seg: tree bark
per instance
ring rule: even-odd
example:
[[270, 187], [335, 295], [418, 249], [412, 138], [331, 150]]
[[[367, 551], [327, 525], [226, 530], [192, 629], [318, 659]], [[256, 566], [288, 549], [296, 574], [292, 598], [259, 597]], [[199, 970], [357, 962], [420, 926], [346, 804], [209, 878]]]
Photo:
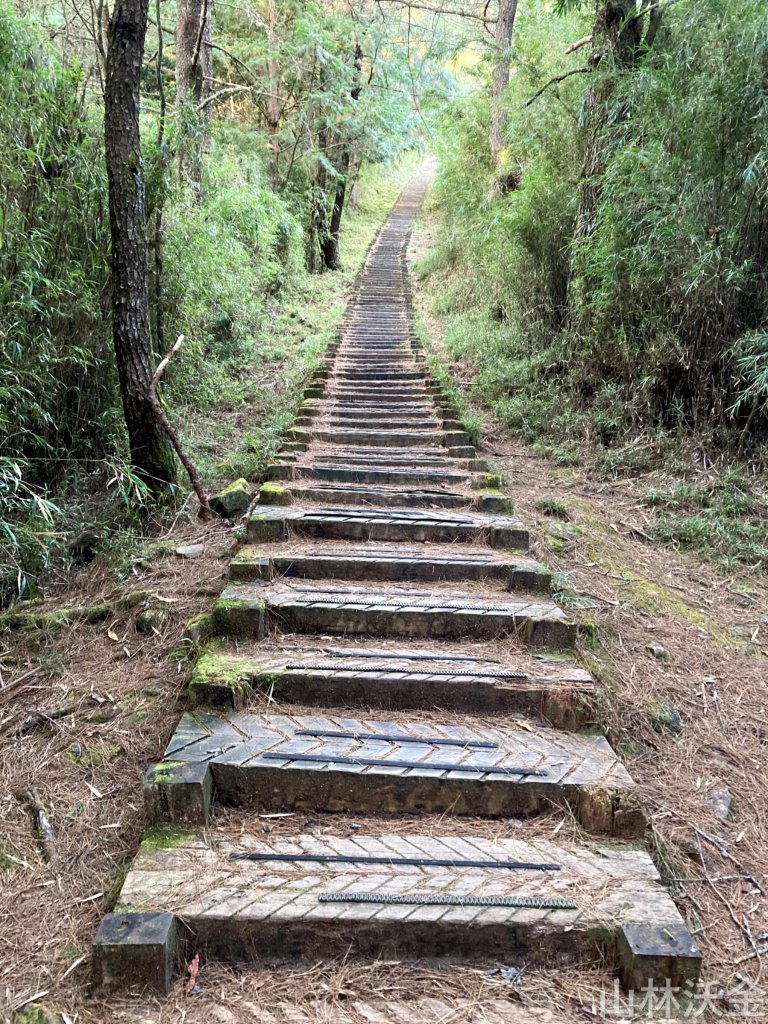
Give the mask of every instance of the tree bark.
[[504, 146], [503, 134], [505, 119], [502, 101], [503, 94], [508, 85], [510, 76], [510, 50], [518, 0], [499, 0], [499, 9], [495, 29], [495, 45], [496, 55], [492, 77], [489, 141], [491, 156], [494, 167], [498, 170], [500, 166], [500, 156]]
[[[342, 146], [337, 172], [336, 185], [334, 192], [334, 200], [330, 218], [324, 218], [323, 227], [319, 237], [322, 263], [323, 268], [329, 270], [337, 270], [341, 267], [340, 252], [340, 230], [344, 207], [351, 156], [349, 144]], [[361, 45], [357, 41], [354, 52], [354, 72], [353, 83], [350, 93], [351, 99], [355, 102], [359, 99], [362, 89], [360, 77], [362, 67], [363, 53]], [[328, 134], [326, 130], [324, 145], [328, 146]]]
[[277, 51], [277, 25], [278, 13], [276, 0], [268, 0], [267, 7], [267, 40], [270, 57], [267, 62], [268, 92], [266, 112], [267, 126], [271, 155], [270, 159], [271, 175], [273, 188], [277, 189], [280, 182], [280, 165], [281, 149], [279, 133], [280, 132], [281, 106], [279, 95], [280, 80], [279, 67], [276, 55]]
[[[569, 271], [568, 304], [569, 325], [572, 333], [583, 334], [589, 329], [588, 303], [584, 301], [592, 286], [584, 268], [585, 244], [595, 229], [607, 157], [606, 146], [606, 132], [611, 116], [611, 108], [616, 88], [616, 72], [632, 68], [652, 44], [659, 26], [660, 14], [658, 6], [636, 0], [596, 0], [591, 60], [594, 77], [585, 95], [583, 150], [578, 203]], [[620, 121], [618, 114], [613, 121]]]
[[148, 0], [117, 0], [110, 22], [106, 70], [105, 108], [105, 145], [108, 180], [111, 239], [111, 282], [113, 313], [113, 341], [132, 461], [139, 475], [154, 493], [164, 491], [175, 479], [175, 460], [166, 435], [154, 414], [151, 401], [152, 349], [149, 322], [149, 283], [148, 250], [145, 219], [145, 195], [139, 125], [140, 82], [147, 17]]
[[176, 71], [177, 107], [181, 121], [179, 160], [179, 177], [199, 193], [201, 188], [203, 154], [211, 148], [210, 127], [211, 105], [208, 101], [212, 93], [212, 0], [179, 0], [175, 38], [176, 46]]
[[602, 177], [605, 167], [605, 152], [603, 136], [608, 120], [610, 101], [614, 91], [614, 80], [611, 73], [614, 69], [630, 67], [636, 61], [643, 33], [643, 17], [637, 17], [638, 5], [636, 0], [597, 0], [595, 26], [593, 31], [591, 63], [596, 70], [596, 79], [586, 92], [584, 122], [585, 126], [584, 145], [579, 192], [579, 204], [576, 222], [576, 239], [587, 235], [593, 230], [598, 204]]

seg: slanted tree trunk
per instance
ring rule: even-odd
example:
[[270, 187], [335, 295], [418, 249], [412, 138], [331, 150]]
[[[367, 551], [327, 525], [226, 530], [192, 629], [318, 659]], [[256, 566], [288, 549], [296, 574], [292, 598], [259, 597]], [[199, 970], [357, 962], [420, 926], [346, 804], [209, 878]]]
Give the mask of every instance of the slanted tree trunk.
[[153, 411], [151, 390], [153, 357], [149, 324], [149, 283], [148, 250], [145, 219], [145, 195], [139, 125], [140, 83], [147, 18], [148, 0], [117, 0], [110, 20], [106, 70], [105, 109], [105, 142], [111, 237], [111, 284], [113, 311], [113, 341], [132, 461], [139, 475], [156, 494], [162, 491], [175, 479], [175, 460], [166, 434]]
[[201, 188], [203, 154], [210, 149], [210, 125], [211, 105], [208, 101], [212, 93], [212, 0], [179, 0], [175, 38], [176, 46], [176, 71], [177, 107], [180, 119], [179, 175], [181, 180], [187, 182], [199, 194]]
[[503, 134], [505, 120], [502, 97], [509, 83], [511, 54], [510, 50], [518, 0], [499, 0], [498, 18], [495, 29], [495, 49], [496, 53], [492, 77], [489, 142], [492, 161], [495, 169], [500, 169], [500, 156], [504, 147]]

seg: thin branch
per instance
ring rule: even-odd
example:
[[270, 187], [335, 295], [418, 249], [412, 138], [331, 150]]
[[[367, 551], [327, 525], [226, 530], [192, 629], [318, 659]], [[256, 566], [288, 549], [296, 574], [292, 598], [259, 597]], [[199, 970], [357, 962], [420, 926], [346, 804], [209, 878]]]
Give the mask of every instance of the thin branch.
[[573, 43], [565, 50], [565, 54], [567, 55], [574, 52], [593, 41], [593, 35], [590, 34]]
[[593, 69], [590, 67], [583, 67], [574, 69], [550, 79], [547, 83], [523, 104], [524, 108], [529, 106], [545, 92], [551, 86], [559, 83], [576, 74], [588, 73]]
[[194, 53], [191, 66], [193, 70], [197, 68], [199, 59], [206, 22], [209, 10], [209, 0], [203, 0], [203, 7], [200, 20]]
[[254, 90], [250, 86], [244, 85], [234, 84], [213, 93], [198, 105], [198, 110], [202, 110], [210, 104], [219, 98], [225, 96], [240, 92], [245, 92], [252, 93]]
[[178, 435], [172, 426], [157, 396], [157, 387], [169, 363], [181, 346], [184, 340], [184, 335], [180, 335], [172, 348], [161, 361], [154, 373], [149, 388], [148, 398], [156, 418], [167, 434], [177, 454], [189, 477], [191, 485], [197, 496], [200, 504], [199, 517], [205, 521], [210, 520], [212, 515], [208, 499], [195, 467], [186, 455], [181, 445]]
[[497, 19], [493, 18], [489, 18], [482, 14], [460, 8], [456, 9], [452, 9], [447, 7], [437, 7], [411, 0], [377, 0], [377, 5], [386, 2], [395, 3], [402, 7], [406, 7], [409, 9], [415, 9], [422, 10], [439, 15], [452, 15], [469, 20], [476, 20], [488, 24], [495, 24]]

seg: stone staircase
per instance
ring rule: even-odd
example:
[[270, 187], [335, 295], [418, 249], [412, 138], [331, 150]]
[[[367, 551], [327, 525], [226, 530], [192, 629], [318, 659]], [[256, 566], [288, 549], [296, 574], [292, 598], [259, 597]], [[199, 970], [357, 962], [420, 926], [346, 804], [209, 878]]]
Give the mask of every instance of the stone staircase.
[[[427, 182], [422, 172], [408, 186], [369, 253], [337, 342], [309, 388], [299, 418], [247, 522], [247, 542], [231, 561], [230, 582], [212, 611], [217, 640], [198, 661], [189, 684], [189, 704], [160, 763], [147, 770], [144, 787], [148, 831], [113, 912], [103, 920], [93, 945], [93, 983], [102, 991], [143, 987], [165, 993], [184, 959], [260, 962], [266, 958], [444, 958], [547, 967], [599, 962], [617, 973], [625, 987], [695, 981], [701, 957], [642, 843], [646, 822], [632, 780], [605, 739], [582, 729], [592, 716], [593, 681], [573, 659], [576, 626], [550, 597], [550, 573], [528, 555], [528, 532], [429, 373], [412, 327], [405, 249]], [[412, 1019], [407, 1009], [391, 1003], [339, 1021]], [[492, 1020], [519, 1020], [493, 1003]]]

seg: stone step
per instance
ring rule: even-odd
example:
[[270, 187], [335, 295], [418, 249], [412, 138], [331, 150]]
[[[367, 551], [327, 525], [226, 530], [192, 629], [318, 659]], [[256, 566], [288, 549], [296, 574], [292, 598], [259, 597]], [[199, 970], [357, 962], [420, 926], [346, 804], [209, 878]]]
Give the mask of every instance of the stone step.
[[[647, 853], [605, 845], [482, 837], [475, 828], [465, 835], [413, 829], [393, 836], [360, 830], [347, 838], [327, 832], [262, 837], [239, 827], [231, 835], [221, 830], [203, 837], [168, 833], [162, 842], [150, 835], [143, 843], [123, 883], [116, 911], [103, 919], [91, 951], [94, 988], [118, 988], [139, 976], [155, 989], [168, 991], [175, 962], [185, 962], [195, 950], [205, 948], [208, 959], [240, 963], [293, 957], [310, 962], [337, 956], [401, 960], [429, 956], [512, 962], [523, 969], [600, 960], [630, 988], [647, 988], [648, 981], [677, 987], [697, 980], [701, 956]], [[556, 866], [557, 870], [515, 869], [510, 862]]]
[[143, 782], [146, 822], [161, 826], [168, 823], [204, 825], [210, 823], [213, 796], [222, 805], [247, 807], [262, 813], [290, 811], [396, 815], [422, 813], [488, 817], [533, 816], [557, 807], [570, 811], [585, 829], [625, 838], [640, 837], [647, 826], [630, 777], [604, 738], [559, 732], [523, 720], [524, 727], [491, 725], [470, 716], [445, 722], [438, 716], [391, 720], [349, 718], [344, 715], [272, 714], [196, 710], [184, 714], [158, 765], [148, 768]]
[[253, 645], [239, 641], [236, 649], [227, 645], [199, 658], [188, 687], [191, 703], [238, 710], [245, 706], [253, 690], [269, 695], [269, 699], [308, 706], [431, 710], [438, 708], [454, 711], [493, 714], [528, 714], [572, 732], [594, 717], [593, 699], [595, 688], [589, 673], [572, 663], [532, 656], [525, 652], [512, 653], [507, 649], [490, 651], [488, 643], [436, 645], [412, 640], [406, 647], [387, 640], [358, 642], [337, 639], [323, 643], [314, 638], [295, 636]]
[[415, 508], [433, 508], [465, 509], [474, 507], [486, 512], [509, 512], [509, 507], [483, 507], [480, 495], [458, 494], [450, 491], [440, 492], [422, 489], [371, 487], [360, 485], [307, 484], [299, 481], [291, 484], [288, 492], [294, 501], [302, 503], [335, 504], [342, 504], [400, 508], [405, 505]]
[[532, 559], [506, 557], [486, 549], [426, 551], [422, 548], [389, 547], [373, 544], [363, 548], [355, 545], [335, 546], [317, 544], [284, 550], [284, 545], [241, 548], [230, 562], [230, 579], [237, 582], [249, 582], [257, 579], [269, 581], [281, 576], [321, 579], [398, 581], [499, 581], [508, 589], [549, 593], [551, 589], [551, 574], [544, 566]]
[[400, 508], [396, 509], [313, 507], [259, 508], [248, 518], [247, 539], [253, 543], [273, 542], [286, 539], [291, 533], [307, 537], [342, 540], [423, 542], [436, 543], [487, 543], [493, 548], [528, 551], [530, 534], [520, 521], [514, 517]]
[[393, 484], [428, 484], [435, 487], [468, 484], [471, 480], [471, 475], [467, 472], [423, 468], [410, 470], [404, 468], [394, 469], [384, 465], [377, 468], [346, 464], [294, 464], [274, 464], [270, 466], [267, 475], [269, 480], [293, 480], [297, 479], [372, 484], [382, 483]]
[[386, 430], [356, 429], [339, 427], [335, 428], [318, 427], [312, 431], [312, 436], [320, 441], [339, 444], [356, 444], [390, 446], [432, 445], [449, 448], [468, 445], [470, 439], [464, 431], [426, 430]]
[[382, 589], [313, 583], [297, 584], [230, 583], [215, 603], [213, 612], [216, 631], [221, 635], [264, 637], [272, 627], [287, 632], [410, 637], [452, 639], [513, 636], [532, 647], [560, 649], [574, 647], [577, 627], [559, 607], [539, 594], [491, 598], [465, 590], [459, 593], [452, 586], [433, 584], [429, 592], [403, 588]]

